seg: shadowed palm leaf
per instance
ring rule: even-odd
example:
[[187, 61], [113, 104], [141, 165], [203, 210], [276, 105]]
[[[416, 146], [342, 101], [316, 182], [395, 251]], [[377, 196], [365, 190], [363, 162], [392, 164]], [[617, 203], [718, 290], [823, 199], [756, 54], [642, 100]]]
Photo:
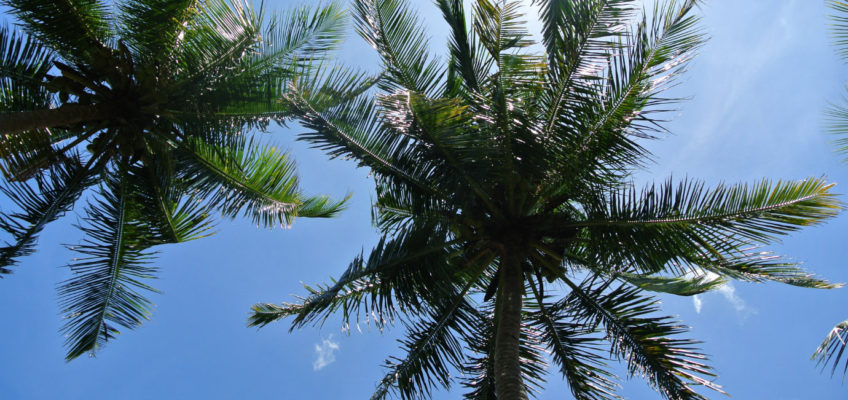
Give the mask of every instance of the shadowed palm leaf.
[[[772, 280], [807, 287], [834, 288], [764, 249], [788, 233], [835, 216], [841, 206], [822, 179], [719, 186], [710, 190], [694, 179], [634, 188], [628, 176], [651, 156], [642, 145], [663, 130], [660, 115], [674, 100], [662, 96], [704, 41], [698, 27], [694, 1], [667, 1], [640, 15], [637, 0], [540, 0], [543, 54], [534, 54], [536, 47], [522, 24], [519, 2], [476, 0], [468, 13], [460, 0], [437, 1], [450, 29], [448, 60], [442, 63], [429, 53], [425, 32], [408, 0], [356, 0], [357, 30], [378, 52], [385, 72], [376, 92], [352, 92], [368, 82], [355, 76], [295, 81], [288, 97], [308, 132], [300, 137], [336, 157], [349, 157], [373, 170], [378, 191], [372, 218], [384, 236], [370, 254], [357, 257], [333, 284], [307, 287], [309, 294], [295, 303], [255, 305], [249, 324], [260, 326], [291, 316], [294, 328], [323, 323], [332, 314], [342, 314], [344, 323], [400, 321], [408, 330], [400, 345], [407, 355], [390, 358], [373, 399], [393, 393], [404, 399], [427, 398], [435, 388], [451, 385], [450, 371], [460, 371], [468, 399], [526, 399], [545, 380], [545, 350], [578, 399], [616, 399], [617, 380], [608, 363], [622, 361], [629, 376], [640, 376], [667, 399], [704, 399], [695, 386], [721, 391], [696, 341], [681, 337], [688, 329], [673, 318], [659, 316], [658, 301], [646, 290], [689, 296], [716, 288], [729, 278], [757, 282]], [[329, 87], [351, 99], [333, 105], [316, 93]]]
[[[828, 363], [832, 363], [831, 376], [835, 373], [848, 346], [848, 321], [844, 321], [834, 327], [814, 353], [811, 358], [817, 360], [824, 370]], [[838, 53], [844, 60], [848, 60], [848, 5], [845, 1], [831, 0], [826, 4], [835, 12], [830, 17], [832, 21], [831, 30]], [[828, 132], [840, 136], [835, 142], [840, 152], [844, 154], [848, 153], [848, 108], [844, 105], [833, 105], [825, 112], [829, 119]], [[848, 356], [844, 359], [843, 378], [848, 376]]]
[[324, 196], [308, 197], [302, 194], [291, 158], [248, 135], [251, 128], [265, 129], [272, 119], [282, 120], [292, 112], [283, 95], [290, 81], [311, 70], [338, 41], [344, 17], [335, 5], [312, 10], [304, 8], [269, 18], [240, 0], [128, 0], [114, 4], [94, 0], [2, 1], [17, 18], [22, 32], [0, 27], [0, 169], [8, 181], [0, 189], [14, 207], [0, 214], [0, 227], [11, 237], [0, 250], [0, 273], [4, 274], [23, 257], [33, 252], [41, 229], [70, 210], [87, 189], [95, 188], [81, 228], [86, 238], [73, 249], [84, 256], [69, 266], [75, 275], [60, 287], [61, 302], [65, 310], [68, 359], [97, 350], [123, 328], [133, 328], [149, 317], [152, 305], [143, 292], [154, 290], [144, 281], [155, 276], [151, 246], [183, 242], [208, 235], [213, 212], [229, 217], [244, 215], [263, 227], [289, 226], [296, 217], [331, 217], [340, 211], [344, 203]]

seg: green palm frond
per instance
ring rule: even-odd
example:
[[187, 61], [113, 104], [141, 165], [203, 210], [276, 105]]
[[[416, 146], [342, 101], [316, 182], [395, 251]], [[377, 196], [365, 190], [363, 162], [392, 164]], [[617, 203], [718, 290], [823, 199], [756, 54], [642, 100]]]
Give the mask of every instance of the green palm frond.
[[[815, 359], [820, 366], [824, 369], [828, 364], [832, 364], [831, 376], [835, 373], [840, 364], [840, 362], [848, 347], [848, 319], [836, 325], [830, 332], [812, 356], [811, 359]], [[848, 357], [846, 357], [845, 366], [843, 369], [843, 377], [848, 375]]]
[[316, 67], [337, 44], [345, 23], [345, 15], [338, 6], [332, 4], [315, 10], [305, 7], [297, 8], [283, 15], [271, 17], [264, 27], [260, 42], [256, 44], [251, 56], [241, 58], [231, 68], [233, 72], [214, 82], [215, 86], [204, 98], [205, 102], [215, 109], [215, 115], [227, 118], [237, 117], [259, 119], [266, 122], [272, 119], [283, 119], [290, 113], [289, 105], [283, 100], [293, 80], [310, 75]]
[[[225, 216], [236, 217], [241, 213], [258, 225], [269, 227], [279, 226], [288, 227], [299, 214], [300, 207], [308, 200], [300, 191], [293, 163], [286, 155], [272, 146], [260, 146], [252, 140], [239, 135], [222, 138], [217, 144], [197, 139], [191, 139], [184, 144], [179, 162], [180, 174], [188, 181], [188, 185], [210, 206], [220, 210]], [[324, 216], [331, 216], [341, 209], [344, 200], [330, 205], [323, 203], [327, 212]], [[315, 211], [316, 202], [322, 202], [326, 200], [310, 200], [311, 211]]]
[[343, 274], [329, 286], [306, 287], [309, 296], [301, 299], [300, 304], [284, 304], [280, 306], [265, 303], [253, 306], [253, 311], [248, 325], [260, 327], [289, 316], [294, 316], [292, 329], [313, 323], [322, 324], [332, 313], [341, 312], [346, 326], [352, 322], [359, 323], [362, 315], [380, 327], [394, 320], [397, 306], [403, 312], [422, 308], [430, 301], [438, 298], [447, 289], [439, 283], [451, 277], [448, 261], [452, 248], [446, 238], [433, 235], [432, 229], [420, 229], [399, 235], [393, 239], [382, 238], [366, 258], [362, 255], [354, 259]]
[[[212, 215], [222, 212], [227, 216], [246, 215], [259, 226], [289, 226], [295, 217], [334, 217], [344, 208], [348, 197], [340, 201], [327, 196], [306, 196], [301, 192], [292, 159], [272, 146], [251, 139], [250, 129], [266, 130], [271, 122], [284, 123], [293, 111], [286, 97], [292, 83], [312, 80], [317, 72], [341, 37], [346, 14], [335, 3], [313, 9], [303, 7], [267, 19], [263, 10], [244, 0], [128, 0], [113, 2], [94, 0], [0, 0], [24, 33], [0, 27], [0, 170], [7, 181], [0, 189], [9, 200], [0, 217], [4, 242], [0, 248], [0, 274], [32, 252], [43, 227], [74, 207], [76, 200], [90, 198], [82, 231], [86, 238], [78, 248], [86, 257], [70, 265], [75, 274], [60, 290], [67, 314], [68, 360], [97, 349], [122, 328], [134, 328], [149, 316], [150, 302], [139, 293], [148, 288], [140, 279], [152, 275], [150, 246], [184, 242], [211, 234]], [[319, 86], [309, 95], [319, 100], [335, 96]], [[100, 182], [100, 195], [88, 197], [84, 191]], [[355, 81], [373, 86], [373, 80], [356, 76]]]
[[710, 276], [706, 273], [698, 274], [688, 277], [636, 274], [623, 272], [613, 273], [613, 277], [646, 291], [666, 293], [682, 296], [692, 296], [710, 291], [716, 289], [728, 281], [722, 276]]
[[139, 208], [150, 230], [149, 235], [158, 243], [179, 243], [197, 239], [210, 235], [211, 223], [209, 214], [210, 210], [202, 204], [184, 195], [187, 190], [182, 183], [174, 179], [174, 166], [172, 160], [163, 159], [154, 166], [135, 167], [132, 172], [134, 179], [132, 183], [133, 195], [133, 201], [141, 204]]
[[428, 95], [438, 88], [443, 72], [439, 65], [437, 58], [430, 54], [425, 27], [420, 24], [421, 20], [406, 0], [356, 0], [354, 4], [354, 16], [357, 30], [366, 41], [377, 50], [386, 71], [386, 79], [380, 83], [390, 91], [394, 88], [411, 90]]
[[431, 397], [433, 387], [440, 386], [446, 388], [450, 386], [450, 369], [460, 369], [463, 363], [464, 356], [461, 343], [456, 334], [468, 330], [475, 321], [472, 319], [473, 309], [465, 298], [466, 292], [449, 295], [440, 303], [424, 309], [415, 322], [406, 323], [406, 333], [404, 339], [399, 340], [402, 350], [407, 353], [405, 357], [391, 357], [383, 364], [387, 372], [370, 399], [377, 400], [385, 399], [392, 391], [405, 400]]
[[642, 376], [665, 397], [672, 400], [683, 399], [706, 399], [694, 391], [691, 385], [702, 385], [723, 393], [719, 387], [703, 376], [714, 377], [714, 373], [704, 363], [706, 357], [698, 352], [695, 346], [698, 341], [673, 337], [688, 330], [669, 317], [656, 317], [648, 316], [659, 310], [656, 299], [642, 295], [640, 290], [622, 286], [609, 290], [609, 282], [595, 282], [591, 277], [579, 285], [564, 280], [572, 291], [557, 307], [561, 307], [577, 321], [590, 326], [602, 325], [612, 346], [611, 353], [626, 363], [629, 374]]
[[757, 243], [768, 244], [776, 242], [777, 237], [806, 226], [813, 225], [833, 216], [841, 209], [840, 202], [828, 191], [832, 186], [819, 179], [810, 179], [800, 182], [777, 182], [773, 184], [767, 180], [755, 185], [720, 186], [708, 191], [701, 182], [683, 181], [676, 185], [669, 181], [659, 186], [648, 186], [639, 194], [632, 188], [615, 190], [608, 196], [599, 194], [585, 209], [586, 220], [568, 225], [584, 228], [586, 243], [602, 246], [595, 249], [602, 259], [637, 266], [644, 271], [661, 271], [671, 262], [717, 262], [726, 264], [727, 260], [754, 261], [756, 255], [745, 251]]
[[32, 37], [3, 26], [0, 30], [0, 112], [27, 110], [48, 107], [52, 101], [50, 95], [41, 85], [52, 65], [53, 58], [48, 49], [43, 46]]
[[590, 112], [577, 117], [577, 125], [571, 129], [565, 130], [556, 139], [563, 148], [565, 167], [581, 175], [588, 174], [584, 179], [607, 174], [620, 174], [620, 170], [642, 165], [650, 155], [635, 139], [654, 138], [660, 129], [660, 121], [652, 116], [667, 110], [668, 104], [676, 100], [663, 98], [659, 95], [684, 71], [686, 63], [705, 41], [698, 25], [698, 19], [693, 12], [695, 1], [686, 1], [657, 2], [650, 21], [645, 16], [629, 34], [623, 36], [610, 52], [610, 63], [596, 75], [601, 81], [589, 90], [572, 90], [573, 95], [581, 97], [575, 101], [589, 106], [576, 108], [577, 113]]
[[110, 55], [107, 45], [113, 39], [110, 26], [112, 22], [107, 4], [98, 0], [5, 0], [1, 3], [8, 8], [21, 21], [26, 32], [59, 53], [65, 59], [83, 62], [95, 62], [96, 58]]
[[26, 182], [12, 182], [0, 186], [0, 190], [6, 198], [17, 206], [18, 210], [11, 214], [7, 209], [0, 217], [0, 229], [10, 234], [14, 240], [0, 248], [0, 275], [11, 272], [6, 267], [17, 264], [20, 258], [30, 254], [34, 251], [38, 236], [45, 226], [72, 209], [73, 205], [85, 189], [94, 184], [94, 176], [100, 167], [85, 165], [79, 158], [75, 157], [55, 165], [32, 183]]
[[592, 327], [569, 321], [566, 310], [562, 308], [562, 304], [548, 304], [540, 291], [533, 284], [532, 289], [536, 302], [527, 305], [530, 312], [529, 318], [541, 333], [543, 341], [549, 352], [554, 363], [559, 366], [559, 370], [568, 383], [575, 398], [579, 400], [597, 400], [620, 399], [615, 393], [618, 386], [614, 375], [606, 370], [606, 358], [601, 355], [603, 351], [600, 344], [603, 340]]
[[[449, 66], [447, 84], [448, 88], [455, 84], [455, 78], [451, 78], [451, 74], [458, 74], [465, 87], [472, 92], [480, 90], [480, 85], [485, 81], [487, 73], [491, 67], [492, 59], [488, 57], [476, 40], [476, 36], [469, 34], [465, 9], [461, 0], [438, 0], [437, 2], [450, 28], [451, 35], [449, 45], [451, 60]], [[447, 91], [452, 94], [457, 88]]]
[[841, 0], [828, 0], [827, 5], [835, 12], [828, 17], [832, 20], [831, 31], [839, 55], [843, 57], [843, 59], [848, 59], [848, 3]]
[[179, 46], [192, 19], [197, 17], [200, 11], [201, 0], [124, 0], [117, 5], [120, 11], [116, 19], [116, 29], [129, 48], [133, 49], [134, 53], [167, 65], [171, 64], [175, 51]]
[[216, 82], [232, 74], [224, 72], [238, 65], [244, 55], [253, 52], [261, 42], [260, 36], [261, 32], [260, 20], [251, 6], [240, 0], [231, 3], [225, 0], [208, 0], [200, 13], [189, 21], [185, 31], [180, 33], [183, 37], [176, 51], [178, 65], [176, 70], [178, 86], [184, 90], [199, 94], [216, 87]]
[[356, 158], [361, 166], [366, 166], [376, 171], [380, 171], [382, 175], [410, 184], [425, 193], [431, 193], [435, 191], [422, 175], [410, 173], [416, 169], [423, 169], [410, 149], [408, 137], [398, 136], [383, 128], [375, 106], [367, 97], [360, 97], [325, 111], [317, 108], [294, 87], [290, 96], [295, 112], [301, 115], [303, 125], [310, 131], [299, 136], [299, 140], [311, 142], [334, 158], [350, 156]]
[[112, 176], [101, 188], [101, 198], [87, 209], [82, 229], [86, 236], [82, 244], [69, 247], [85, 257], [74, 260], [70, 267], [76, 276], [62, 283], [59, 294], [67, 321], [63, 329], [69, 349], [66, 359], [71, 360], [85, 353], [93, 354], [110, 340], [120, 333], [119, 327], [131, 329], [137, 327], [152, 314], [152, 303], [144, 297], [140, 291], [157, 291], [141, 280], [153, 278], [157, 268], [149, 265], [155, 253], [148, 248], [156, 242], [148, 235], [139, 205], [132, 200], [132, 177], [123, 172]]

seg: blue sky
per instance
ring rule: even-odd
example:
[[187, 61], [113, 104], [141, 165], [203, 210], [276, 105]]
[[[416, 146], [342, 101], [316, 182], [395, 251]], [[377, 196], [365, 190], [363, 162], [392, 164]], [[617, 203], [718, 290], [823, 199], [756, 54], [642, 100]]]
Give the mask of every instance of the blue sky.
[[[73, 213], [47, 229], [40, 241], [40, 250], [15, 269], [16, 273], [0, 281], [0, 318], [3, 332], [0, 349], [0, 398], [21, 399], [172, 399], [193, 398], [216, 399], [251, 398], [366, 399], [382, 375], [381, 363], [389, 354], [397, 354], [397, 331], [381, 332], [365, 326], [349, 335], [341, 331], [338, 319], [330, 319], [323, 327], [289, 332], [285, 322], [259, 330], [244, 328], [250, 304], [262, 301], [281, 302], [303, 293], [300, 283], [325, 282], [341, 273], [353, 256], [376, 243], [369, 210], [373, 194], [367, 172], [341, 160], [328, 161], [323, 154], [293, 140], [298, 127], [273, 129], [268, 139], [290, 150], [297, 160], [304, 187], [309, 193], [354, 194], [349, 210], [335, 220], [298, 220], [290, 230], [263, 231], [242, 220], [220, 222], [216, 236], [186, 244], [161, 248], [160, 279], [152, 284], [164, 293], [151, 297], [157, 305], [153, 319], [135, 331], [126, 331], [94, 357], [65, 363], [55, 285], [70, 276], [64, 265], [74, 256], [60, 245], [77, 243], [82, 237], [71, 227], [78, 217]], [[838, 184], [835, 191], [848, 194], [848, 164], [842, 163], [823, 131], [823, 108], [842, 97], [848, 70], [835, 55], [826, 32], [826, 11], [821, 0], [772, 0], [768, 1], [712, 1], [703, 7], [703, 25], [711, 39], [672, 94], [693, 97], [672, 115], [669, 138], [646, 144], [656, 155], [657, 162], [637, 177], [639, 182], [686, 176], [702, 178], [713, 185], [719, 182], [756, 182], [764, 177], [793, 180], [824, 175]], [[700, 339], [719, 375], [718, 381], [736, 399], [842, 399], [848, 397], [848, 386], [817, 371], [808, 357], [832, 325], [848, 317], [848, 290], [818, 291], [771, 284], [754, 285], [735, 282], [719, 291], [694, 298], [663, 297], [664, 309], [693, 327], [690, 337]], [[776, 250], [804, 263], [810, 270], [833, 281], [848, 282], [848, 214], [823, 225], [792, 234]], [[341, 60], [372, 69], [377, 56], [353, 34], [341, 49]], [[414, 1], [431, 27], [433, 47], [442, 52], [446, 29], [429, 1]], [[631, 400], [660, 398], [640, 378], [625, 380], [620, 393]], [[539, 399], [571, 399], [567, 387], [554, 372]], [[435, 399], [461, 399], [461, 386], [437, 393]], [[268, 9], [281, 9], [295, 2], [266, 1]]]

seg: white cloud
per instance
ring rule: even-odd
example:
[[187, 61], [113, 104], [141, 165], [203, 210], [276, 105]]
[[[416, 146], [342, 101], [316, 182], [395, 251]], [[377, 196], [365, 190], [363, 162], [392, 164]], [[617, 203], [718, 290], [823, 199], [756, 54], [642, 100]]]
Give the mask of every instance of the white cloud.
[[693, 299], [693, 303], [696, 313], [700, 314], [703, 305], [703, 301], [699, 295], [695, 295], [691, 298]]
[[[750, 314], [755, 314], [756, 310], [752, 309], [736, 292], [735, 288], [730, 281], [717, 288], [716, 292], [721, 295], [724, 299], [730, 303], [740, 316], [746, 317]], [[700, 313], [703, 308], [704, 302], [706, 297], [701, 295], [696, 295], [692, 297], [693, 301], [693, 305], [696, 313]]]
[[313, 370], [317, 371], [322, 369], [335, 361], [335, 352], [341, 349], [339, 343], [332, 340], [332, 334], [327, 339], [323, 339], [321, 344], [316, 344], [315, 347], [316, 359], [313, 363]]
[[736, 294], [735, 287], [729, 282], [719, 287], [717, 291], [722, 294], [724, 298], [732, 304], [736, 311], [741, 312], [750, 311], [744, 300]]

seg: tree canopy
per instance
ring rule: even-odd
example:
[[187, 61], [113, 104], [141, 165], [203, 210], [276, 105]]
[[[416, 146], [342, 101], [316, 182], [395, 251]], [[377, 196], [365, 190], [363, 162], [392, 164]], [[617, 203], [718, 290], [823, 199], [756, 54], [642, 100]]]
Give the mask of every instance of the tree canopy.
[[136, 327], [151, 315], [151, 304], [143, 292], [156, 291], [147, 282], [156, 275], [154, 246], [188, 241], [211, 234], [212, 215], [219, 212], [228, 218], [243, 215], [262, 227], [289, 226], [296, 217], [331, 217], [342, 209], [344, 201], [302, 194], [292, 158], [249, 132], [266, 128], [272, 120], [284, 120], [292, 110], [282, 99], [289, 81], [312, 70], [338, 42], [343, 24], [343, 12], [337, 5], [295, 9], [285, 14], [270, 16], [240, 0], [122, 0], [114, 3], [94, 0], [17, 0], [2, 2], [17, 19], [20, 29], [0, 27], [0, 168], [6, 179], [0, 190], [9, 201], [0, 216], [0, 225], [8, 241], [0, 250], [0, 274], [9, 274], [22, 258], [33, 252], [42, 228], [71, 210], [81, 198], [88, 204], [79, 227], [85, 236], [81, 244], [69, 247], [80, 255], [69, 264], [74, 276], [59, 286], [69, 360], [97, 349], [123, 329]]
[[[608, 362], [621, 361], [630, 376], [639, 376], [667, 399], [704, 399], [695, 386], [721, 390], [696, 341], [682, 336], [688, 329], [673, 317], [661, 316], [658, 301], [651, 291], [687, 296], [717, 288], [729, 278], [752, 282], [775, 281], [804, 287], [835, 288], [767, 250], [782, 235], [833, 217], [841, 208], [825, 180], [813, 178], [797, 182], [772, 181], [711, 187], [690, 178], [636, 188], [630, 177], [652, 157], [644, 143], [664, 134], [664, 113], [678, 100], [664, 95], [706, 39], [698, 26], [697, 1], [658, 1], [648, 10], [640, 10], [641, 2], [624, 0], [538, 0], [543, 35], [539, 44], [526, 31], [519, 1], [475, 0], [468, 11], [461, 0], [437, 0], [450, 31], [447, 60], [443, 61], [429, 49], [427, 30], [406, 0], [355, 0], [356, 30], [378, 53], [384, 70], [374, 90], [360, 91], [367, 79], [338, 69], [325, 73], [323, 79], [293, 81], [288, 97], [307, 132], [300, 137], [336, 157], [350, 157], [373, 172], [378, 191], [372, 218], [384, 237], [370, 253], [355, 257], [345, 272], [330, 284], [307, 287], [308, 294], [294, 303], [255, 305], [249, 323], [258, 327], [291, 316], [294, 328], [323, 323], [330, 315], [341, 314], [345, 325], [368, 321], [380, 327], [397, 322], [406, 328], [402, 354], [385, 360], [386, 373], [372, 398], [381, 399], [393, 392], [403, 399], [428, 398], [433, 390], [459, 380], [469, 399], [523, 399], [544, 383], [546, 351], [577, 399], [615, 399], [617, 382]], [[327, 90], [350, 100], [330, 105]]]

